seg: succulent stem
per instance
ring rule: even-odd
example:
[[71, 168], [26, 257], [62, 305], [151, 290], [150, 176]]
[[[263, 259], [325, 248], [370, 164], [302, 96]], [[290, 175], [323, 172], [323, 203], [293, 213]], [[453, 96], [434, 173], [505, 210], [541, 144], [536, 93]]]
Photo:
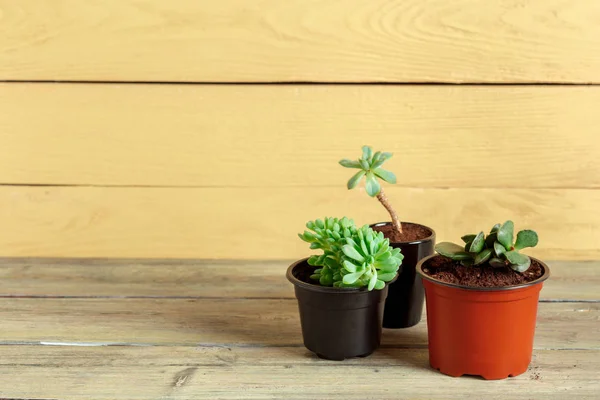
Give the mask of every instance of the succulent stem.
[[397, 233], [402, 234], [402, 228], [401, 223], [395, 211], [391, 205], [384, 191], [383, 187], [381, 187], [377, 198], [385, 208], [391, 216], [394, 229]]

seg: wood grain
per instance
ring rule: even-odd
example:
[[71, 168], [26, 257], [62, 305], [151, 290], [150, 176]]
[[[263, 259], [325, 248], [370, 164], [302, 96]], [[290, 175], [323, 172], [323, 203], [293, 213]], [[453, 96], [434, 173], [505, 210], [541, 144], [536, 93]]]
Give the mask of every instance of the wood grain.
[[263, 0], [250, 3], [244, 0], [224, 0], [216, 2], [181, 0], [176, 2], [123, 0], [92, 2], [64, 0], [41, 3], [35, 0], [4, 1], [0, 2], [0, 79], [28, 80], [232, 82], [312, 81], [333, 82], [600, 82], [600, 3], [587, 0], [495, 0], [491, 1], [351, 0], [341, 1], [319, 0]]
[[[5, 256], [80, 257], [247, 259], [266, 260], [298, 259], [311, 253], [308, 248], [296, 235], [303, 230], [306, 221], [330, 215], [353, 217], [359, 225], [390, 219], [384, 208], [360, 190], [348, 191], [344, 188], [321, 188], [313, 190], [302, 188], [280, 188], [267, 191], [259, 188], [141, 188], [0, 186], [0, 254]], [[543, 259], [599, 259], [600, 221], [597, 206], [600, 202], [600, 190], [441, 189], [413, 189], [389, 187], [388, 196], [404, 220], [413, 220], [434, 227], [439, 241], [456, 240], [466, 232], [489, 229], [493, 224], [510, 218], [516, 221], [517, 229], [530, 228], [537, 230], [541, 238], [540, 245], [527, 253]]]
[[[84, 260], [34, 259], [26, 260], [0, 259], [0, 297], [18, 297], [25, 296], [48, 297], [113, 297], [124, 298], [155, 297], [159, 298], [174, 297], [207, 298], [294, 298], [293, 286], [285, 279], [285, 270], [292, 261], [158, 260]], [[540, 296], [543, 301], [576, 300], [600, 301], [600, 262], [548, 261], [551, 271], [551, 278], [545, 284]]]
[[[206, 346], [260, 347], [303, 346], [296, 299], [11, 299], [5, 298], [0, 300], [0, 320], [2, 324], [2, 336], [0, 344], [31, 344], [98, 345], [115, 344], [119, 345]], [[537, 349], [580, 349], [585, 348], [600, 349], [600, 303], [540, 303], [534, 347]], [[382, 339], [382, 346], [396, 348], [427, 348], [426, 322], [425, 317], [420, 324], [410, 329], [398, 330], [387, 330]]]
[[226, 187], [343, 187], [353, 172], [336, 164], [341, 158], [359, 158], [361, 145], [367, 144], [396, 154], [386, 165], [398, 175], [399, 187], [573, 188], [600, 188], [600, 139], [597, 128], [600, 124], [600, 87], [381, 85], [100, 85], [78, 84], [6, 84], [0, 85], [0, 184], [116, 185]]
[[164, 399], [315, 399], [319, 398], [338, 399], [396, 399], [399, 393], [405, 398], [449, 399], [480, 398], [495, 400], [540, 398], [561, 400], [566, 397], [577, 399], [593, 399], [598, 392], [598, 372], [600, 352], [596, 350], [551, 351], [535, 350], [530, 370], [521, 376], [501, 381], [485, 381], [477, 379], [447, 377], [429, 368], [426, 349], [381, 349], [368, 358], [334, 362], [318, 359], [303, 348], [206, 348], [172, 347], [167, 348], [97, 347], [89, 348], [42, 346], [3, 346], [0, 361], [0, 395], [9, 398], [52, 398], [84, 400], [89, 399], [102, 400], [159, 398]]

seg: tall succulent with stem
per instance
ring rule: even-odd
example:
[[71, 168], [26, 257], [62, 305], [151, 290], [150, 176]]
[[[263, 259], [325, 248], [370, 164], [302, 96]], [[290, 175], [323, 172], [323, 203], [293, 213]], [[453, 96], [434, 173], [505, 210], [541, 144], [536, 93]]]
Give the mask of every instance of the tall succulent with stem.
[[396, 184], [396, 177], [394, 173], [381, 168], [385, 161], [392, 157], [392, 153], [376, 151], [375, 154], [370, 146], [362, 146], [362, 156], [357, 160], [344, 159], [339, 161], [339, 164], [347, 168], [351, 168], [360, 169], [357, 173], [351, 177], [347, 184], [347, 189], [353, 189], [359, 184], [364, 177], [366, 177], [366, 183], [365, 188], [368, 195], [372, 197], [376, 197], [388, 212], [392, 220], [393, 227], [396, 232], [402, 234], [402, 226], [397, 214], [389, 202], [384, 190], [378, 179], [385, 181], [392, 184]]
[[385, 287], [385, 283], [393, 280], [397, 273], [403, 257], [399, 249], [390, 248], [388, 239], [384, 238], [383, 233], [376, 233], [367, 225], [360, 228], [355, 227], [353, 220], [345, 217], [341, 219], [335, 218], [326, 218], [322, 220], [309, 221], [305, 226], [309, 229], [298, 236], [310, 245], [310, 249], [321, 249], [324, 254], [311, 256], [308, 260], [308, 265], [320, 267], [315, 270], [310, 278], [317, 281], [324, 286], [361, 288], [366, 286], [369, 291], [375, 289], [380, 290]]
[[507, 266], [518, 272], [523, 272], [530, 268], [531, 263], [531, 259], [518, 251], [528, 247], [535, 247], [538, 242], [538, 236], [536, 232], [532, 230], [523, 230], [518, 232], [515, 242], [514, 235], [514, 223], [509, 220], [502, 224], [498, 224], [494, 225], [487, 237], [483, 231], [476, 234], [472, 234], [466, 235], [461, 238], [466, 245], [463, 246], [448, 242], [443, 242], [436, 245], [435, 249], [439, 254], [460, 262], [465, 266], [477, 266], [487, 264], [494, 267], [500, 267]]

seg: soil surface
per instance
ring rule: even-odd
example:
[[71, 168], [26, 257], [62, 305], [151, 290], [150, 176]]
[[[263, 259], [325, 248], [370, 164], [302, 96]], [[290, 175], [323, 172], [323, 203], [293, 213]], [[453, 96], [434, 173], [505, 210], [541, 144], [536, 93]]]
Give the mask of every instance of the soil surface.
[[384, 225], [371, 228], [375, 231], [379, 232], [383, 232], [384, 236], [389, 239], [391, 243], [409, 242], [428, 238], [432, 234], [431, 230], [419, 225], [402, 223], [402, 235], [395, 232], [391, 224]]
[[509, 267], [492, 267], [487, 264], [482, 266], [468, 267], [463, 266], [458, 262], [442, 256], [437, 256], [429, 260], [423, 267], [423, 272], [432, 277], [447, 283], [473, 287], [503, 287], [528, 283], [537, 279], [543, 275], [544, 271], [540, 264], [532, 259], [531, 265], [529, 269], [522, 273], [515, 271]]

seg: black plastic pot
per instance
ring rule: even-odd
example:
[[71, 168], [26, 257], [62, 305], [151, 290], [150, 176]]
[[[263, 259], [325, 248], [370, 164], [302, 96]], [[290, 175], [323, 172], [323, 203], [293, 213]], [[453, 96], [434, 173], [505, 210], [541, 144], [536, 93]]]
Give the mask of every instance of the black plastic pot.
[[[430, 235], [426, 238], [409, 242], [391, 242], [390, 245], [395, 248], [400, 248], [404, 257], [398, 277], [396, 281], [390, 285], [387, 299], [385, 303], [385, 307], [383, 323], [383, 328], [405, 328], [413, 326], [420, 322], [422, 315], [425, 295], [422, 282], [416, 272], [416, 265], [423, 258], [434, 254], [435, 238], [435, 231], [427, 226], [413, 223], [402, 222], [402, 226], [411, 225], [417, 225], [422, 227], [429, 231]], [[372, 228], [392, 224], [388, 222], [372, 224]]]
[[341, 360], [354, 357], [365, 357], [371, 354], [380, 344], [382, 328], [383, 310], [388, 291], [388, 284], [384, 289], [368, 291], [364, 288], [340, 288], [326, 287], [305, 282], [315, 268], [308, 265], [306, 258], [296, 262], [289, 267], [286, 274], [287, 278], [295, 287], [295, 292], [298, 302], [303, 338], [305, 346], [322, 358], [332, 360]]

